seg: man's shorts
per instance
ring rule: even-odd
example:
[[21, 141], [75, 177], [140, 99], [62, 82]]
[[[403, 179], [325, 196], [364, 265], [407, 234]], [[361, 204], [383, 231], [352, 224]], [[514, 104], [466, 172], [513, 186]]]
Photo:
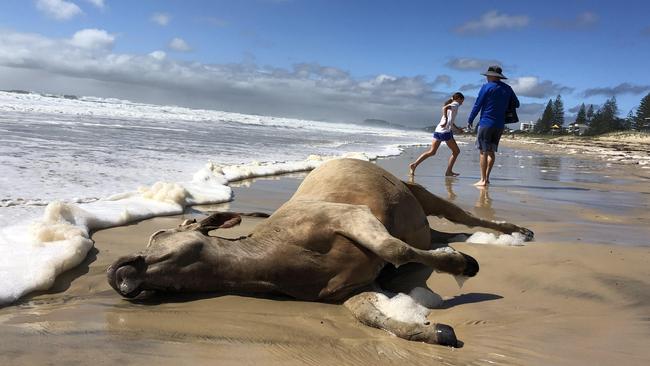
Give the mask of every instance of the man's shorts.
[[499, 142], [503, 132], [504, 128], [482, 126], [478, 126], [478, 130], [476, 144], [477, 149], [484, 152], [490, 151], [497, 152]]
[[452, 132], [441, 132], [443, 133], [438, 132], [434, 132], [433, 134], [433, 138], [439, 141], [447, 141], [453, 138], [453, 136]]

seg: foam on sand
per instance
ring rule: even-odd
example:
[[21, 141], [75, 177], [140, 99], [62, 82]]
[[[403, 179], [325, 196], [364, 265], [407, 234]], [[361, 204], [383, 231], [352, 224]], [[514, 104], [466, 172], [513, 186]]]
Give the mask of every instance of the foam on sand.
[[379, 311], [380, 311], [388, 317], [399, 321], [411, 323], [418, 323], [423, 324], [427, 322], [427, 318], [426, 318], [430, 311], [428, 308], [418, 303], [411, 297], [403, 293], [400, 293], [390, 298], [384, 294], [377, 292], [375, 305]]
[[478, 244], [491, 244], [495, 245], [516, 246], [521, 246], [525, 245], [525, 236], [522, 234], [517, 232], [510, 234], [503, 234], [497, 235], [490, 233], [482, 232], [478, 231], [471, 235], [466, 241], [466, 242]]
[[[303, 161], [225, 166], [209, 163], [195, 173], [191, 181], [183, 182], [158, 182], [149, 187], [141, 187], [136, 191], [122, 193], [87, 203], [74, 203], [57, 201], [49, 203], [40, 218], [0, 228], [0, 305], [11, 303], [30, 292], [51, 288], [58, 275], [80, 264], [94, 245], [90, 235], [95, 231], [157, 216], [181, 214], [186, 206], [229, 202], [233, 197], [229, 182], [248, 178], [310, 170], [335, 157], [311, 156]], [[348, 154], [344, 156], [370, 160], [365, 154]]]

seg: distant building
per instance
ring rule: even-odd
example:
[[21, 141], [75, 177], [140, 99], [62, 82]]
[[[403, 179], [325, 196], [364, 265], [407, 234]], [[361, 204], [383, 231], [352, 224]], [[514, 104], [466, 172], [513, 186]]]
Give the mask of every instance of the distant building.
[[519, 129], [524, 132], [530, 132], [533, 130], [535, 123], [536, 122], [530, 121], [526, 122], [520, 122], [520, 127]]
[[574, 122], [574, 123], [569, 124], [567, 131], [568, 133], [576, 135], [582, 135], [587, 131], [588, 127], [586, 124], [579, 124]]

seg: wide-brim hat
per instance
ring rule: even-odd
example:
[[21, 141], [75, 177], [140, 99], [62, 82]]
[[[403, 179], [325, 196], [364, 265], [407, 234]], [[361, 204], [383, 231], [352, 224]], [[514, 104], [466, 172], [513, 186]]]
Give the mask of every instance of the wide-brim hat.
[[507, 77], [502, 74], [502, 68], [498, 66], [489, 66], [487, 72], [481, 74], [485, 76], [490, 76], [497, 77], [501, 79], [507, 79]]

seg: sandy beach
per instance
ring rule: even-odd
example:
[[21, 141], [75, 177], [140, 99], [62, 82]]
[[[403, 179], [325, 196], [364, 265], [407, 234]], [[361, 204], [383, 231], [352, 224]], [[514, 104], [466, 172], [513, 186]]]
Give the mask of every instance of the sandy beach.
[[566, 135], [549, 138], [532, 137], [527, 135], [520, 136], [512, 135], [505, 135], [502, 143], [507, 146], [538, 150], [550, 154], [561, 154], [580, 155], [587, 158], [598, 159], [605, 162], [605, 164], [613, 162], [639, 166], [644, 174], [649, 177], [650, 161], [650, 134], [634, 132], [616, 132], [597, 136], [580, 136]]
[[[156, 298], [145, 302], [127, 302], [109, 287], [105, 273], [107, 266], [122, 255], [142, 250], [155, 230], [173, 227], [188, 217], [202, 217], [202, 211], [217, 210], [272, 212], [289, 198], [306, 173], [246, 181], [233, 185], [236, 200], [227, 204], [197, 207], [179, 216], [162, 217], [94, 233], [95, 247], [83, 264], [59, 277], [51, 290], [28, 296], [15, 304], [0, 309], [0, 365], [65, 364], [250, 365], [366, 365], [370, 364], [515, 365], [647, 365], [650, 361], [650, 247], [648, 241], [650, 218], [650, 173], [630, 164], [590, 165], [583, 167], [595, 179], [555, 179], [560, 185], [540, 186], [524, 176], [521, 182], [506, 177], [519, 175], [497, 166], [493, 187], [481, 191], [471, 186], [478, 172], [451, 181], [442, 177], [446, 151], [420, 167], [415, 179], [433, 192], [488, 220], [507, 220], [534, 230], [537, 239], [523, 247], [457, 243], [451, 246], [475, 257], [481, 265], [480, 273], [460, 287], [450, 275], [434, 274], [428, 281], [429, 287], [445, 299], [441, 308], [432, 310], [429, 319], [453, 326], [464, 347], [456, 349], [406, 341], [379, 330], [363, 326], [341, 305], [294, 301], [289, 299], [207, 294]], [[411, 149], [397, 157], [376, 161], [397, 176], [406, 179], [407, 166], [423, 149]], [[234, 237], [246, 234], [264, 219], [246, 218], [239, 227], [216, 231], [217, 235]], [[471, 233], [475, 230], [430, 217], [430, 224], [439, 231]], [[475, 165], [475, 155], [470, 145], [464, 146], [460, 161]], [[513, 144], [503, 150], [517, 156], [530, 153]], [[550, 165], [565, 163], [552, 160]]]

